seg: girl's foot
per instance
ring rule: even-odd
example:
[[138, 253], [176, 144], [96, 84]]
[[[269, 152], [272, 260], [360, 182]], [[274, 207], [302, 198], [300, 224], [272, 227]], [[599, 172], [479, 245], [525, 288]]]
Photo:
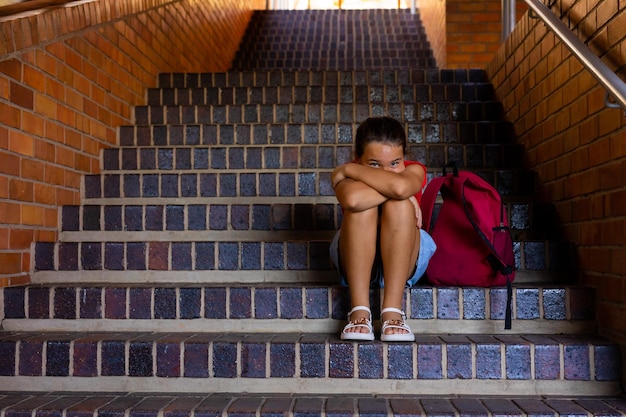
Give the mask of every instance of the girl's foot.
[[[340, 336], [342, 340], [361, 340], [370, 341], [374, 340], [374, 335], [372, 327], [371, 310], [366, 306], [356, 306], [348, 313], [348, 323], [344, 328]], [[365, 316], [361, 315], [361, 317], [352, 317], [353, 313], [358, 311], [364, 311], [368, 314]]]
[[399, 341], [406, 341], [411, 342], [415, 340], [415, 337], [410, 328], [406, 323], [406, 315], [402, 310], [390, 307], [382, 310], [381, 315], [381, 321], [384, 314], [387, 313], [396, 313], [392, 315], [399, 315], [400, 319], [389, 319], [383, 321], [381, 332], [381, 340], [390, 342]]

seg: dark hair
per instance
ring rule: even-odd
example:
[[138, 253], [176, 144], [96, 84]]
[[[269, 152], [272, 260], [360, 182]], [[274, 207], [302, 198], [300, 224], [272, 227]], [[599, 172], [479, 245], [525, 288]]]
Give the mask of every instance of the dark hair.
[[403, 155], [406, 151], [407, 140], [405, 131], [401, 123], [393, 118], [384, 116], [382, 117], [371, 117], [363, 121], [357, 129], [355, 140], [355, 155], [358, 159], [363, 155], [365, 148], [369, 143], [374, 142], [388, 143], [392, 145], [401, 146], [403, 150]]

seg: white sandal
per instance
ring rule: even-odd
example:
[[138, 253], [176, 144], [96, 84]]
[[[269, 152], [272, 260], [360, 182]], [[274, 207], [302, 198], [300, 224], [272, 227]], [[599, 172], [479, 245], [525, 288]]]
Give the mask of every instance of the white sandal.
[[[372, 325], [371, 315], [371, 311], [369, 307], [363, 306], [355, 306], [348, 314], [348, 318], [349, 322], [344, 328], [341, 334], [340, 338], [343, 340], [359, 340], [370, 341], [374, 340], [374, 335]], [[362, 318], [358, 320], [350, 320], [352, 313], [360, 310], [368, 312], [369, 316], [368, 318]], [[346, 332], [346, 330], [355, 328], [358, 327], [364, 327], [368, 329], [368, 332], [365, 333], [361, 332]]]
[[[390, 307], [382, 310], [381, 313], [381, 318], [384, 313], [389, 312], [399, 313], [403, 319], [399, 320], [387, 320], [383, 322], [381, 330], [381, 341], [392, 342], [412, 342], [416, 339], [410, 328], [405, 322], [406, 318], [406, 314], [402, 310], [395, 308]], [[407, 333], [386, 334], [386, 330], [390, 328], [401, 329], [406, 331]]]

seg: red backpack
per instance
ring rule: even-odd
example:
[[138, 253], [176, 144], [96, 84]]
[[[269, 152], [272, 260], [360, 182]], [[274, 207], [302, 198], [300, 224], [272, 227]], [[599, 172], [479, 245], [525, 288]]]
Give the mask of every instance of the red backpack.
[[[437, 248], [428, 265], [426, 276], [430, 283], [437, 285], [492, 287], [497, 286], [507, 286], [507, 307], [505, 319], [505, 329], [511, 329], [511, 284], [515, 275], [515, 263], [512, 240], [505, 207], [497, 190], [479, 176], [471, 172], [458, 171], [455, 166], [452, 174], [446, 174], [445, 167], [442, 176], [433, 178], [424, 190], [421, 202], [424, 229], [431, 235], [436, 244]], [[436, 199], [440, 192], [443, 201], [437, 213], [434, 212]]]

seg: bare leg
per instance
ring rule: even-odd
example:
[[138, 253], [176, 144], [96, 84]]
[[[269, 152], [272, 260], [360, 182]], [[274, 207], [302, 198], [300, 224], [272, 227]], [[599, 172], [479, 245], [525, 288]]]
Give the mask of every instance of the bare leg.
[[[407, 200], [389, 200], [383, 204], [380, 231], [380, 241], [384, 280], [384, 291], [383, 308], [392, 307], [401, 309], [406, 282], [414, 270], [417, 257], [419, 253], [420, 237], [419, 230], [416, 226], [414, 206]], [[389, 312], [384, 315], [383, 320], [401, 320], [399, 313]], [[407, 332], [399, 329], [389, 329], [389, 334], [397, 332]]]
[[[359, 212], [345, 211], [343, 215], [339, 245], [341, 263], [348, 282], [352, 307], [357, 306], [370, 306], [369, 292], [371, 272], [376, 252], [377, 229], [378, 219], [378, 207]], [[355, 311], [350, 318], [351, 321], [357, 321], [362, 318], [369, 318], [367, 311]], [[355, 327], [352, 331], [367, 331], [362, 327]]]

